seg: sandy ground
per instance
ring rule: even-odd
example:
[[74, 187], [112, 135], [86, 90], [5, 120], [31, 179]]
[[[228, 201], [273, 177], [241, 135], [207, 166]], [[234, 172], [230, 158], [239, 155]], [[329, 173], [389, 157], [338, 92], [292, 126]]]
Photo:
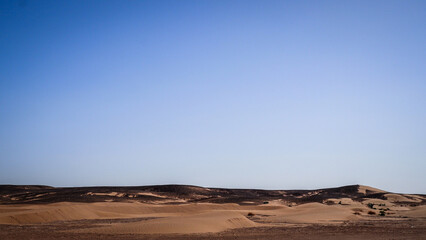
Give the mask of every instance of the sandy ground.
[[25, 240], [30, 239], [34, 240], [73, 239], [87, 240], [91, 239], [98, 240], [110, 240], [155, 239], [159, 240], [166, 239], [186, 240], [193, 239], [258, 239], [317, 239], [321, 240], [330, 239], [342, 239], [346, 240], [361, 239], [425, 239], [426, 233], [426, 226], [425, 221], [416, 220], [412, 219], [387, 221], [375, 220], [369, 220], [330, 225], [324, 224], [318, 224], [298, 225], [275, 227], [262, 227], [240, 228], [214, 233], [172, 234], [139, 234], [129, 233], [119, 234], [97, 233], [81, 233], [72, 230], [89, 229], [96, 226], [117, 223], [125, 224], [138, 222], [143, 223], [147, 219], [121, 219], [119, 220], [84, 220], [32, 225], [4, 225], [0, 224], [0, 239], [6, 240], [19, 239]]
[[[0, 204], [0, 239], [286, 239], [419, 239], [426, 239], [426, 208], [423, 195], [405, 195], [390, 193], [367, 187], [360, 187], [359, 191], [363, 194], [372, 193], [381, 193], [380, 198], [354, 198], [346, 197], [326, 199], [322, 202], [294, 203], [279, 199], [261, 203], [244, 202], [244, 204], [230, 203], [190, 203], [170, 204], [166, 201], [162, 203], [157, 200], [153, 203], [149, 203], [130, 200], [119, 202], [104, 201], [100, 202], [60, 202], [44, 204]], [[109, 196], [120, 197], [126, 194], [116, 192], [104, 193], [89, 192], [94, 196]], [[316, 194], [314, 191], [305, 194]]]

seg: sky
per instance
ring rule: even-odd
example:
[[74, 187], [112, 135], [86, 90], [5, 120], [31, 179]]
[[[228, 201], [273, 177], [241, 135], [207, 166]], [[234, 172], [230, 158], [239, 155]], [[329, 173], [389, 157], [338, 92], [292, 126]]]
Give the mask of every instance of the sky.
[[277, 189], [311, 189], [361, 184], [401, 193], [426, 193], [426, 1], [418, 1], [198, 1], [112, 1], [108, 0], [20, 1], [0, 0], [0, 184], [38, 184], [58, 186], [185, 184], [212, 187]]

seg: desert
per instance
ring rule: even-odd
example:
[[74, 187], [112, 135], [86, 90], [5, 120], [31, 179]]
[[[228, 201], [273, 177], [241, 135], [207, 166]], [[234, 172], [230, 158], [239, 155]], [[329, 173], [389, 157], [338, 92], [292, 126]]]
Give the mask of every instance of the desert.
[[318, 239], [323, 240], [387, 240], [426, 239], [426, 0], [321, 0], [0, 0], [0, 240], [236, 240]]
[[267, 190], [208, 188], [184, 185], [167, 185], [132, 187], [99, 187], [57, 188], [45, 186], [31, 186], [1, 185], [0, 190], [0, 239], [231, 239], [423, 239], [426, 233], [426, 196], [419, 194], [402, 194], [392, 193], [366, 186], [358, 185], [312, 190]]

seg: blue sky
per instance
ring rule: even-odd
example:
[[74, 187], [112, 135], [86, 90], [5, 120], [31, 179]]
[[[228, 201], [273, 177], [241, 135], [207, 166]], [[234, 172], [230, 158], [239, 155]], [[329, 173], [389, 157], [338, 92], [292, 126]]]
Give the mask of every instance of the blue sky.
[[137, 185], [174, 183], [218, 187], [283, 189], [331, 187], [358, 183], [398, 192], [426, 193], [426, 24], [426, 3], [422, 1], [33, 1], [13, 1], [1, 0], [0, 5], [0, 184], [43, 184], [56, 186]]

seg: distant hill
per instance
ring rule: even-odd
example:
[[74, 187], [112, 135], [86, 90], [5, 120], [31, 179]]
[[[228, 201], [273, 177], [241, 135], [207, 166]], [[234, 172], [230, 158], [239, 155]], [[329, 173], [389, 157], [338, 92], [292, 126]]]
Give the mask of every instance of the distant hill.
[[349, 198], [355, 201], [363, 201], [367, 199], [380, 199], [414, 205], [424, 205], [426, 200], [426, 195], [396, 194], [366, 186], [360, 185], [352, 185], [340, 187], [311, 190], [270, 190], [248, 189], [207, 188], [188, 185], [164, 185], [142, 186], [120, 187], [107, 186], [103, 187], [75, 187], [57, 188], [48, 186], [30, 185], [0, 185], [0, 204], [42, 204], [60, 202], [104, 202], [139, 201], [137, 202], [168, 204], [197, 203], [235, 203], [244, 205], [261, 204], [276, 200], [297, 204], [316, 202], [324, 203], [329, 199], [336, 199]]

